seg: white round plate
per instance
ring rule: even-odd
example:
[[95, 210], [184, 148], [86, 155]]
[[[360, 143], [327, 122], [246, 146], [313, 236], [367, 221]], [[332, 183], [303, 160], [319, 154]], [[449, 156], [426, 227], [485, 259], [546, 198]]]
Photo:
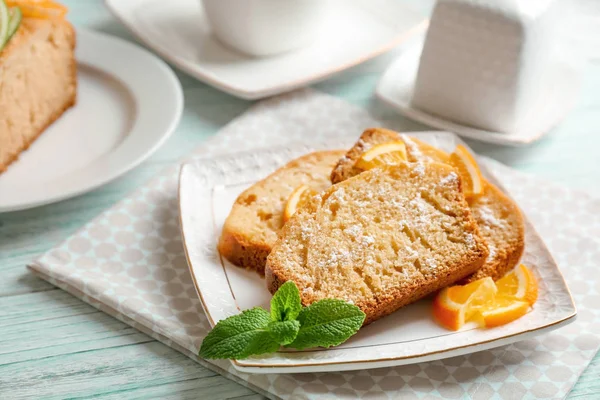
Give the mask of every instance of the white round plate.
[[133, 34], [168, 61], [197, 79], [237, 97], [248, 99], [257, 99], [286, 92], [326, 78], [331, 75], [366, 61], [395, 47], [414, 34], [425, 30], [427, 22], [423, 15], [414, 11], [402, 1], [388, 0], [332, 0], [331, 12], [315, 43], [305, 48], [270, 57], [251, 57], [228, 49], [212, 37], [200, 0], [105, 0], [107, 7]]
[[182, 113], [183, 97], [181, 86], [173, 71], [161, 60], [147, 51], [124, 40], [99, 33], [85, 30], [77, 30], [78, 89], [76, 106], [69, 110], [43, 133], [0, 177], [0, 212], [21, 210], [51, 203], [81, 194], [103, 185], [132, 169], [157, 150], [176, 128]]
[[578, 86], [577, 74], [566, 65], [560, 69], [559, 74], [554, 81], [555, 85], [547, 88], [547, 93], [539, 97], [541, 101], [531, 106], [530, 119], [521, 131], [504, 133], [484, 130], [450, 121], [422, 110], [412, 107], [411, 103], [423, 44], [422, 41], [409, 48], [388, 67], [378, 84], [376, 91], [376, 96], [405, 116], [419, 122], [445, 131], [449, 131], [468, 138], [484, 142], [513, 146], [519, 146], [529, 144], [539, 139], [563, 119], [575, 103]]

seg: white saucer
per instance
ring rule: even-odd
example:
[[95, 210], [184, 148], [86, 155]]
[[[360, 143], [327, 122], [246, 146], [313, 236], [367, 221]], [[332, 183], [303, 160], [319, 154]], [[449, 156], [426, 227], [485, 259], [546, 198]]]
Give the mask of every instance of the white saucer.
[[420, 14], [403, 5], [401, 1], [377, 0], [334, 0], [331, 9], [334, 13], [314, 44], [306, 48], [276, 56], [263, 58], [254, 58], [238, 53], [223, 46], [212, 37], [199, 0], [106, 0], [106, 5], [121, 22], [147, 45], [169, 61], [197, 79], [235, 96], [247, 99], [257, 99], [285, 92], [306, 85], [363, 62], [391, 49], [412, 35], [425, 29], [427, 22]]
[[77, 104], [46, 130], [0, 177], [0, 212], [21, 210], [47, 204], [78, 195], [103, 185], [130, 170], [152, 154], [170, 135], [176, 127], [182, 113], [183, 101], [182, 89], [174, 73], [165, 63], [149, 52], [126, 41], [96, 32], [77, 30], [78, 89]]
[[408, 49], [388, 67], [378, 84], [376, 90], [376, 96], [407, 117], [427, 125], [479, 141], [505, 145], [519, 146], [531, 143], [539, 139], [563, 119], [575, 103], [578, 85], [577, 74], [567, 66], [561, 67], [559, 76], [554, 80], [555, 84], [547, 88], [548, 92], [540, 97], [540, 103], [532, 105], [531, 118], [522, 131], [506, 133], [483, 130], [453, 122], [419, 109], [412, 107], [411, 102], [423, 43], [421, 41]]

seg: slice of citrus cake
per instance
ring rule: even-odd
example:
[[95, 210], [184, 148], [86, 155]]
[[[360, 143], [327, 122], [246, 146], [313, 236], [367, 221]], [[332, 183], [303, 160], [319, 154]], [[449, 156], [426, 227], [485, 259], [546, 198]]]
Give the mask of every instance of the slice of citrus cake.
[[74, 53], [76, 39], [74, 30], [71, 24], [63, 18], [56, 17], [50, 18], [28, 17], [27, 11], [32, 14], [41, 3], [36, 3], [23, 11], [23, 18], [18, 28], [4, 47], [0, 46], [0, 173], [18, 158], [19, 154], [28, 148], [42, 132], [68, 109], [75, 104], [77, 83], [76, 78], [76, 63]]
[[369, 323], [427, 295], [468, 276], [480, 268], [487, 257], [487, 249], [460, 188], [460, 181], [452, 166], [440, 163], [404, 163], [399, 165], [370, 170], [331, 187], [301, 206], [284, 227], [267, 260], [266, 277], [269, 290], [273, 293], [286, 281], [292, 280], [299, 288], [304, 306], [325, 298], [338, 298], [354, 303], [367, 314], [365, 323]]
[[284, 223], [284, 209], [291, 193], [300, 186], [304, 185], [316, 191], [321, 191], [330, 186], [329, 175], [332, 168], [345, 151], [321, 151], [308, 154], [290, 162], [267, 177], [253, 185], [238, 196], [224, 224], [218, 247], [219, 253], [236, 265], [252, 269], [263, 274], [267, 256], [277, 238], [277, 234]]
[[[479, 195], [470, 197], [468, 201], [474, 217], [489, 248], [489, 255], [483, 267], [475, 274], [464, 281], [468, 282], [488, 276], [495, 280], [500, 278], [517, 264], [524, 250], [524, 223], [522, 215], [516, 204], [494, 185], [483, 179], [483, 193]], [[337, 183], [363, 172], [363, 169], [357, 167], [356, 163], [363, 153], [377, 145], [390, 142], [400, 141], [404, 142], [406, 149], [406, 158], [413, 162], [434, 162], [451, 163], [451, 157], [447, 153], [413, 137], [385, 129], [378, 128], [366, 129], [358, 141], [336, 165], [331, 174], [332, 183]]]
[[524, 223], [522, 215], [517, 205], [498, 188], [489, 182], [485, 182], [484, 194], [468, 200], [474, 217], [478, 224], [481, 233], [488, 245], [489, 255], [483, 267], [464, 281], [471, 282], [488, 276], [495, 280], [499, 279], [518, 264], [525, 247], [524, 230]]

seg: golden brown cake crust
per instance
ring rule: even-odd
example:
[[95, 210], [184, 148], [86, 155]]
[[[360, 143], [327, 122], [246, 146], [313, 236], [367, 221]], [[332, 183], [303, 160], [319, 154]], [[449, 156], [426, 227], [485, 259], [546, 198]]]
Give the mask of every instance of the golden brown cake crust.
[[254, 239], [241, 233], [233, 232], [224, 229], [218, 244], [218, 250], [220, 254], [235, 265], [254, 270], [264, 276], [264, 268], [268, 254], [270, 253], [272, 244], [262, 241]]
[[307, 185], [315, 190], [320, 191], [330, 186], [329, 174], [336, 161], [344, 154], [343, 150], [333, 150], [316, 152], [305, 155], [290, 162], [267, 177], [253, 185], [238, 196], [224, 224], [221, 236], [217, 247], [220, 254], [235, 265], [254, 270], [263, 276], [267, 257], [273, 245], [277, 238], [277, 234], [283, 225], [283, 212], [287, 199], [294, 189], [303, 184]]
[[[0, 53], [0, 76], [2, 76], [3, 70], [11, 66], [7, 66], [8, 60], [25, 46], [29, 45], [31, 41], [37, 40], [36, 34], [41, 30], [47, 29], [51, 31], [50, 35], [48, 40], [53, 40], [53, 34], [59, 31], [63, 35], [67, 42], [71, 55], [67, 61], [68, 65], [68, 78], [70, 87], [65, 90], [66, 95], [62, 103], [57, 105], [57, 108], [47, 115], [44, 121], [28, 135], [23, 137], [23, 139], [19, 145], [10, 149], [10, 152], [4, 155], [0, 154], [0, 173], [4, 172], [12, 162], [16, 161], [21, 153], [29, 148], [34, 141], [53, 123], [67, 110], [76, 104], [77, 90], [77, 64], [74, 55], [74, 50], [76, 46], [76, 35], [73, 27], [67, 20], [50, 20], [32, 19], [24, 18], [19, 28], [7, 45]], [[4, 143], [2, 139], [3, 135], [0, 135], [0, 144]], [[30, 67], [35, 68], [36, 64]]]

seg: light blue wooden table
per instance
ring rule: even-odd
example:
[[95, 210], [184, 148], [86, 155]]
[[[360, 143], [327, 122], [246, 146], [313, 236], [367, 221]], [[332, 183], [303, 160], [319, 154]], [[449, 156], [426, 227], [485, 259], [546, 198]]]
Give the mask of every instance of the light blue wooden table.
[[[186, 106], [181, 124], [171, 139], [150, 159], [125, 177], [81, 197], [33, 210], [0, 215], [0, 398], [89, 398], [240, 399], [263, 398], [246, 388], [202, 367], [193, 361], [28, 273], [24, 267], [30, 260], [64, 239], [82, 225], [162, 169], [171, 164], [209, 137], [230, 120], [245, 111], [252, 103], [231, 97], [178, 72], [184, 89]], [[476, 150], [523, 171], [529, 172], [563, 184], [588, 190], [600, 195], [600, 62], [597, 57], [587, 69], [583, 89], [577, 107], [562, 124], [541, 141], [529, 147], [517, 149], [471, 143]], [[369, 109], [377, 116], [398, 121], [407, 130], [425, 130], [423, 126], [402, 118], [376, 101], [373, 96], [374, 87], [390, 56], [383, 56], [316, 85], [318, 89]], [[100, 0], [66, 0], [71, 10], [70, 18], [77, 26], [95, 29], [135, 41], [106, 10]], [[600, 399], [600, 358], [598, 355], [575, 386], [568, 398]]]

